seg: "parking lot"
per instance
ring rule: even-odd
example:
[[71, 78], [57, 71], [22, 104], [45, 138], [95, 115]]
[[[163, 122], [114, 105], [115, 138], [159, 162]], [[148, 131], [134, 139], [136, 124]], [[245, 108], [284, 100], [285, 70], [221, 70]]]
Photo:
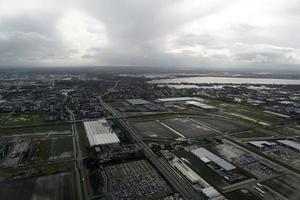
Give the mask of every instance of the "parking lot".
[[167, 183], [156, 171], [150, 164], [147, 160], [141, 160], [139, 161], [134, 161], [105, 167], [105, 172], [109, 178], [110, 186], [116, 200], [130, 199], [131, 200], [140, 200], [144, 199], [165, 197], [171, 194], [173, 191]]
[[235, 159], [234, 165], [235, 164], [247, 171], [259, 179], [273, 176], [281, 174], [282, 173], [267, 165], [266, 163], [252, 155], [244, 155]]
[[285, 147], [277, 145], [277, 146], [273, 147], [275, 148], [268, 151], [264, 153], [266, 153], [266, 154], [291, 165], [298, 169], [300, 168], [300, 155], [299, 153]]

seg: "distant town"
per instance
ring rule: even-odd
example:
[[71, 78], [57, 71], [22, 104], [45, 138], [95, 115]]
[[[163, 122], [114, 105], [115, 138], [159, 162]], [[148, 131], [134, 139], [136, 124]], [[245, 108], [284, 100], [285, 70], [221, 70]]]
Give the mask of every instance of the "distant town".
[[93, 70], [86, 72], [79, 70], [54, 71], [33, 69], [29, 72], [22, 70], [18, 72], [3, 71], [0, 76], [0, 199], [16, 200], [20, 199], [109, 200], [219, 200], [223, 199], [236, 200], [274, 200], [299, 199], [300, 178], [300, 77], [296, 74], [206, 73], [160, 73], [123, 71], [118, 73], [107, 70]]

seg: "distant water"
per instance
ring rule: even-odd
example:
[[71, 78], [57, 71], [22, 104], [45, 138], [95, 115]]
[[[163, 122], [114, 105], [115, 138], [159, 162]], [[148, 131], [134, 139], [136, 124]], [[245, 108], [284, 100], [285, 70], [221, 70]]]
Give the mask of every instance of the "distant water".
[[182, 78], [162, 79], [155, 79], [148, 82], [151, 83], [158, 83], [156, 84], [163, 83], [185, 83], [204, 84], [208, 84], [212, 83], [221, 84], [265, 84], [286, 85], [300, 85], [300, 80], [294, 79], [281, 79], [261, 78], [250, 78], [230, 77], [184, 77], [186, 78]]

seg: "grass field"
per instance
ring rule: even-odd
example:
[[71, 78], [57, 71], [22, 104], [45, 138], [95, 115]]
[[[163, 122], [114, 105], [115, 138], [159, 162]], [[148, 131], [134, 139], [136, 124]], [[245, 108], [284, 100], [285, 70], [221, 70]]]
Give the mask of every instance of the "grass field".
[[12, 115], [6, 120], [2, 123], [2, 126], [25, 126], [34, 125], [38, 125], [46, 123], [45, 120], [45, 115]]
[[59, 124], [33, 127], [25, 128], [27, 127], [21, 128], [12, 128], [2, 127], [2, 129], [0, 129], [0, 136], [12, 136], [16, 135], [20, 136], [33, 135], [31, 136], [44, 135], [52, 135], [50, 134], [56, 135], [54, 134], [64, 135], [71, 134], [71, 125], [68, 123], [62, 123], [64, 124]]
[[89, 143], [87, 138], [85, 129], [83, 123], [76, 123], [76, 125], [79, 137], [80, 148], [83, 156], [86, 156], [87, 154], [87, 147], [89, 147]]
[[244, 133], [235, 134], [234, 136], [238, 138], [246, 138], [261, 137], [270, 137], [271, 135], [261, 132], [253, 130], [252, 131], [242, 132]]
[[262, 112], [264, 111], [253, 107], [237, 103], [231, 103], [225, 102], [218, 100], [207, 100], [207, 104], [215, 106], [222, 109], [226, 112], [231, 113], [235, 113], [250, 119], [256, 120], [260, 122], [266, 123], [271, 125], [274, 124], [280, 123], [286, 120], [286, 119], [279, 117], [270, 113]]
[[37, 158], [41, 161], [68, 159], [72, 158], [73, 154], [73, 144], [72, 137], [65, 137], [63, 138], [56, 138], [39, 140], [37, 143]]
[[300, 134], [300, 130], [297, 129], [292, 127], [283, 127], [285, 128], [281, 128], [274, 130], [276, 131], [283, 135], [288, 136], [299, 136]]

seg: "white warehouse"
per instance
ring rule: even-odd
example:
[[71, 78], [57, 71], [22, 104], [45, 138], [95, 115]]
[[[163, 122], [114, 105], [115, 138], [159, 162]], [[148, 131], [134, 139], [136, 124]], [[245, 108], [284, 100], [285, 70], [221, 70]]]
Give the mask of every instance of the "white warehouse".
[[227, 171], [235, 170], [236, 168], [235, 166], [225, 160], [214, 154], [204, 148], [196, 148], [198, 149], [191, 150], [192, 155], [193, 154], [201, 160], [206, 163], [208, 163], [210, 161], [214, 162], [217, 165], [224, 170]]
[[86, 131], [90, 147], [100, 145], [115, 144], [120, 142], [120, 141], [116, 134], [112, 132], [111, 128], [107, 121], [104, 119], [100, 119], [98, 120], [90, 121], [86, 121], [84, 122], [84, 126]]

